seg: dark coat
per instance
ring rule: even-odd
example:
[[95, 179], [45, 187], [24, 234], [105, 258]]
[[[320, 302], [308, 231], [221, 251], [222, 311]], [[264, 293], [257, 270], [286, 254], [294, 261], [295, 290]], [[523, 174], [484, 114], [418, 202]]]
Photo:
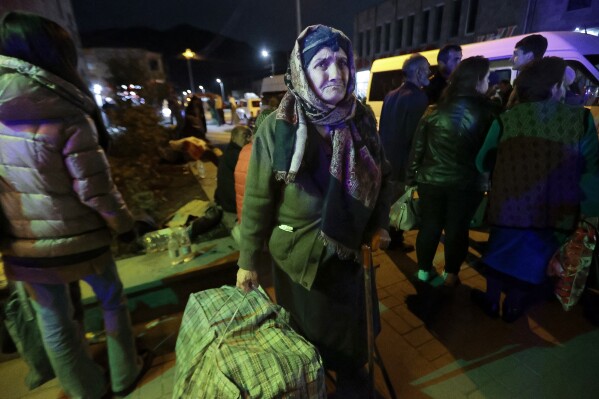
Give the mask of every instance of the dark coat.
[[230, 142], [224, 152], [222, 157], [219, 161], [217, 176], [217, 187], [215, 193], [215, 201], [222, 207], [224, 211], [235, 213], [237, 209], [236, 204], [235, 184], [234, 173], [239, 157], [241, 147], [234, 142]]
[[399, 181], [404, 181], [413, 136], [422, 115], [426, 109], [428, 104], [428, 99], [424, 91], [414, 84], [410, 82], [404, 82], [399, 88], [388, 93], [384, 100], [380, 119], [379, 130], [383, 147], [392, 168], [392, 179]]
[[439, 100], [440, 96], [447, 85], [447, 80], [441, 74], [437, 73], [430, 79], [430, 83], [425, 89], [426, 94], [428, 97], [428, 104], [436, 104]]

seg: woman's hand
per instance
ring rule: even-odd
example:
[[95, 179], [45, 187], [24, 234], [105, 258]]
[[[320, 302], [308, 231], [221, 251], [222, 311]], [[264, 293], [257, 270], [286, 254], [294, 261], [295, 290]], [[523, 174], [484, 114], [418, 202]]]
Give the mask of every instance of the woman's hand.
[[259, 284], [258, 279], [258, 275], [256, 271], [250, 271], [239, 268], [237, 275], [236, 284], [237, 287], [245, 292], [248, 292], [253, 289], [258, 288]]
[[379, 228], [372, 237], [371, 248], [374, 252], [380, 249], [385, 249], [389, 246], [391, 239], [387, 230], [382, 228]]

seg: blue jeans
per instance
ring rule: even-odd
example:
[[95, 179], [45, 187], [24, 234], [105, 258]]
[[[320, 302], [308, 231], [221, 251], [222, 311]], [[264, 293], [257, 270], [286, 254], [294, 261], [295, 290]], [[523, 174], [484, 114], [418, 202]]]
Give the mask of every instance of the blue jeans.
[[[71, 398], [100, 398], [107, 390], [107, 382], [102, 368], [92, 360], [84, 336], [84, 332], [73, 319], [73, 306], [68, 290], [68, 284], [50, 284], [28, 283], [27, 287], [38, 315], [38, 323], [47, 353], [55, 373], [65, 393]], [[106, 334], [112, 391], [120, 391], [126, 388], [135, 380], [142, 368], [142, 362], [137, 352], [132, 331], [131, 321], [123, 291], [123, 287], [117, 272], [115, 263], [113, 259], [102, 274], [85, 276], [83, 280], [91, 286], [103, 311]]]

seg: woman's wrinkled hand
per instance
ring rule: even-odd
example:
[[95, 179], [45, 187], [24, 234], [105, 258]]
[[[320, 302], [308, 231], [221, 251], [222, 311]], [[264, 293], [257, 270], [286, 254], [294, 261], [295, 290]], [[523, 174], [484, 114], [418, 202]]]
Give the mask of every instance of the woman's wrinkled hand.
[[245, 292], [248, 292], [254, 289], [258, 288], [259, 284], [258, 279], [258, 275], [256, 271], [250, 271], [239, 268], [237, 275], [236, 284], [237, 287]]
[[372, 237], [371, 248], [374, 252], [380, 249], [385, 249], [389, 246], [391, 239], [387, 230], [382, 228], [379, 228]]

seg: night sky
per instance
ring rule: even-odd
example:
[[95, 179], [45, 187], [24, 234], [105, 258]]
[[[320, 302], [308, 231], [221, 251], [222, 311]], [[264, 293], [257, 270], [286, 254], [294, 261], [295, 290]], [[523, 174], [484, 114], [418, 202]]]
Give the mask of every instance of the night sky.
[[[297, 36], [296, 19], [296, 0], [104, 0], [76, 0], [72, 2], [80, 31], [85, 32], [101, 29], [143, 26], [163, 30], [181, 24], [188, 24], [248, 43], [258, 49], [290, 51]], [[332, 26], [343, 31], [352, 39], [354, 18], [357, 13], [373, 5], [380, 3], [384, 0], [301, 0], [301, 21], [303, 27], [319, 23]]]

